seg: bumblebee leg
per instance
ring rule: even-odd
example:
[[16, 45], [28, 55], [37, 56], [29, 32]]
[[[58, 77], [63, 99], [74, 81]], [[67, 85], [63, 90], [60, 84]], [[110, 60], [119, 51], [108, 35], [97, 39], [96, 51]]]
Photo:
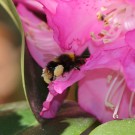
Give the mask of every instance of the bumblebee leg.
[[76, 66], [73, 68], [79, 70], [81, 69], [77, 66]]

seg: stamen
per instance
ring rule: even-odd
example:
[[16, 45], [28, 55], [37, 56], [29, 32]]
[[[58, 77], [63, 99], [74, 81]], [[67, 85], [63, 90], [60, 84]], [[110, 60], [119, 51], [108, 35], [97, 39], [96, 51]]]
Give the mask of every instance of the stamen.
[[[98, 42], [101, 41], [104, 43], [109, 43], [113, 41], [118, 38], [118, 37], [126, 32], [135, 28], [135, 8], [133, 6], [122, 1], [122, 2], [114, 1], [112, 2], [110, 1], [105, 5], [97, 12], [97, 18], [98, 20], [103, 22], [103, 28], [99, 33], [95, 34], [94, 32], [90, 32], [91, 36], [91, 37], [93, 40]], [[110, 5], [108, 5], [109, 2]]]
[[97, 16], [98, 20], [103, 21], [104, 19], [104, 15], [99, 12], [98, 11]]
[[105, 98], [105, 106], [111, 109], [112, 111], [114, 109], [114, 105], [110, 102], [110, 96], [113, 88], [117, 80], [118, 80], [119, 74], [117, 74], [117, 76], [113, 79], [112, 83], [111, 83]]
[[[114, 119], [118, 119], [119, 118], [118, 111], [120, 106], [120, 102], [121, 103], [124, 92], [126, 84], [124, 83], [124, 85], [122, 87], [121, 93], [120, 93], [118, 101], [114, 111], [113, 116]], [[124, 80], [122, 81], [124, 82]]]
[[118, 89], [122, 84], [124, 82], [124, 78], [123, 78], [119, 81], [121, 82], [118, 82], [115, 84], [115, 88], [112, 92], [109, 99], [112, 100], [113, 96]]
[[[107, 93], [105, 99], [105, 106], [111, 110], [113, 111], [114, 110], [113, 114], [113, 118], [116, 119], [118, 119], [119, 118], [118, 113], [122, 99], [126, 85], [124, 82], [124, 78], [121, 78], [120, 74], [120, 70], [119, 73], [115, 76], [110, 85]], [[117, 90], [118, 95], [118, 99], [115, 106], [114, 102], [113, 104], [112, 102], [114, 95], [115, 97], [116, 92]], [[108, 78], [110, 82], [110, 77], [111, 76], [108, 76], [109, 78]], [[119, 92], [118, 89], [118, 88], [120, 88]], [[119, 86], [123, 85], [122, 86], [122, 87]]]
[[107, 78], [107, 83], [110, 83], [112, 79], [113, 76], [112, 75], [108, 75]]
[[135, 93], [135, 92], [132, 92], [131, 95], [129, 105], [129, 115], [132, 119], [133, 118], [135, 117], [135, 114], [133, 114], [132, 109], [134, 99]]

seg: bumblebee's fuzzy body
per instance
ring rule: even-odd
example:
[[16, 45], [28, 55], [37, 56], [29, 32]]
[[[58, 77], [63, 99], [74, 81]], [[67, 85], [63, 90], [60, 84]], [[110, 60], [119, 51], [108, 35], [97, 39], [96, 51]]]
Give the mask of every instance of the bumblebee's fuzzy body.
[[[49, 62], [43, 72], [43, 73], [42, 77], [43, 76], [46, 83], [50, 83], [52, 81], [56, 79], [56, 77], [63, 75], [66, 72], [68, 72], [75, 68], [79, 70], [79, 67], [85, 63], [85, 59], [81, 58], [80, 56], [76, 56], [73, 54], [63, 54], [59, 56], [52, 61]], [[51, 78], [50, 76], [51, 74]]]

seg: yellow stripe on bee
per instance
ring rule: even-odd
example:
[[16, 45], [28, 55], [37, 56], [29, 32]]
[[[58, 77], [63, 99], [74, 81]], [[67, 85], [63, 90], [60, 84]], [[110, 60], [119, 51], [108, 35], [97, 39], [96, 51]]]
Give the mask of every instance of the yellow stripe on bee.
[[72, 60], [73, 62], [75, 59], [75, 55], [72, 53], [67, 54], [69, 55], [69, 56]]

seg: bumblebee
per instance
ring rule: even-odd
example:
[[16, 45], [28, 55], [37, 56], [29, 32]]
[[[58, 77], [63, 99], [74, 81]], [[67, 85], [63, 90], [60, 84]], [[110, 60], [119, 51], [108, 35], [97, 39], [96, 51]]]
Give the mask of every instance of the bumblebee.
[[42, 77], [43, 77], [45, 82], [49, 84], [50, 82], [54, 80], [58, 77], [62, 75], [66, 72], [70, 72], [72, 69], [76, 69], [80, 70], [80, 66], [84, 64], [85, 63], [85, 59], [80, 56], [76, 56], [76, 55], [72, 53], [73, 54], [63, 54], [57, 57], [53, 60], [49, 62], [45, 68], [43, 70]]

